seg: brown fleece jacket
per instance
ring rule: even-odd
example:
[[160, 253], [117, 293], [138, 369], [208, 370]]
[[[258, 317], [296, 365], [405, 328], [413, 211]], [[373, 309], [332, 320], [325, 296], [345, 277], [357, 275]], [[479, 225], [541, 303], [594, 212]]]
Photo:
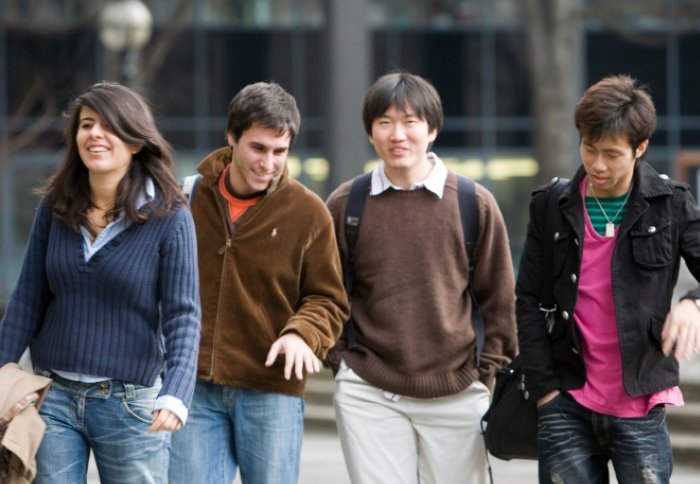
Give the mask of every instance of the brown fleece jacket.
[[[469, 264], [461, 227], [455, 174], [449, 174], [442, 199], [425, 189], [406, 191], [389, 190], [366, 200], [355, 250], [355, 272], [352, 311], [357, 331], [358, 347], [349, 350], [342, 338], [329, 356], [331, 366], [342, 358], [361, 377], [376, 387], [395, 393], [420, 398], [432, 398], [457, 393], [479, 378], [489, 385], [495, 369], [514, 355], [516, 348], [516, 336], [514, 310], [514, 278], [506, 228], [494, 197], [481, 184], [476, 186], [479, 223], [479, 233], [475, 246], [476, 265], [473, 289], [485, 319], [485, 341], [481, 369], [475, 368], [475, 336], [471, 319], [472, 305], [467, 291]], [[327, 204], [333, 216], [342, 256], [347, 253], [344, 231], [344, 215], [350, 183], [345, 183], [330, 195]]]
[[284, 354], [269, 369], [264, 366], [267, 354], [274, 341], [285, 333], [294, 332], [300, 335], [319, 358], [324, 358], [329, 348], [333, 346], [348, 315], [348, 303], [343, 286], [340, 263], [332, 220], [321, 199], [294, 179], [288, 178], [286, 171], [274, 181], [259, 202], [248, 210], [235, 224], [229, 223], [217, 185], [219, 177], [231, 160], [231, 148], [222, 148], [211, 154], [197, 166], [202, 177], [193, 200], [192, 211], [197, 231], [202, 317], [202, 327], [197, 378], [217, 384], [301, 396], [306, 383], [293, 377], [288, 381], [283, 377]]

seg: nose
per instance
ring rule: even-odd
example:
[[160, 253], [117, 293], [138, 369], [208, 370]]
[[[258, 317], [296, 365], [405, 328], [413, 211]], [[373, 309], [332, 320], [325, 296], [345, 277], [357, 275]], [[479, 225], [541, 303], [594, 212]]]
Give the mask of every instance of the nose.
[[592, 159], [591, 162], [591, 167], [597, 172], [601, 172], [606, 170], [607, 169], [607, 165], [605, 162], [601, 153], [596, 153]]
[[263, 171], [268, 173], [274, 171], [275, 161], [275, 154], [271, 151], [266, 151], [263, 155], [260, 160], [260, 166]]
[[393, 140], [399, 140], [404, 139], [405, 135], [405, 130], [402, 124], [400, 123], [395, 123], [392, 127], [390, 134], [390, 138]]
[[101, 126], [98, 123], [94, 123], [89, 129], [89, 133], [90, 137], [96, 138], [100, 138], [104, 136], [104, 132]]

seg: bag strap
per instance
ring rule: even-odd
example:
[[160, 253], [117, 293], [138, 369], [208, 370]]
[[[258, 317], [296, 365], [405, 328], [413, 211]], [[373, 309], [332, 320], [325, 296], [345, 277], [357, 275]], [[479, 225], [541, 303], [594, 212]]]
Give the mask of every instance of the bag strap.
[[[473, 180], [457, 175], [458, 199], [463, 236], [470, 266], [469, 275], [468, 289], [472, 303], [472, 320], [476, 337], [476, 359], [478, 368], [485, 340], [485, 334], [483, 317], [473, 292], [473, 279], [475, 263], [474, 252], [475, 242], [479, 232], [478, 217], [478, 210], [475, 184]], [[366, 199], [369, 194], [371, 186], [371, 171], [355, 177], [352, 183], [348, 197], [345, 214], [345, 236], [347, 248], [347, 254], [343, 265], [344, 281], [346, 292], [351, 296], [353, 292], [354, 280], [355, 247], [357, 240], [361, 219]], [[356, 332], [351, 314], [343, 329], [347, 347], [352, 349], [357, 343]]]
[[194, 206], [193, 205], [197, 186], [201, 179], [201, 174], [195, 174], [184, 177], [180, 185], [183, 193], [189, 201], [190, 206]]
[[[352, 183], [346, 206], [345, 217], [345, 236], [347, 247], [347, 254], [343, 264], [344, 283], [346, 291], [350, 297], [353, 293], [354, 277], [355, 247], [359, 231], [359, 226], [366, 199], [369, 194], [371, 185], [371, 172], [367, 172], [355, 177]], [[349, 319], [346, 322], [344, 328], [344, 335], [346, 342], [347, 348], [354, 348], [357, 343], [356, 332], [351, 312]]]
[[478, 209], [476, 195], [475, 183], [470, 179], [457, 175], [458, 196], [460, 212], [460, 217], [465, 244], [469, 262], [469, 273], [468, 290], [472, 304], [472, 323], [476, 337], [476, 357], [477, 369], [480, 365], [480, 358], [485, 342], [485, 330], [483, 316], [474, 293], [474, 281], [475, 263], [474, 250], [475, 242], [479, 231], [478, 218]]

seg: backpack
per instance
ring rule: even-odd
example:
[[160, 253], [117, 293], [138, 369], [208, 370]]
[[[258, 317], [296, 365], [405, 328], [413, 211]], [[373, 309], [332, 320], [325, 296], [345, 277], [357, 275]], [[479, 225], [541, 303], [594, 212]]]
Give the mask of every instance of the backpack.
[[201, 179], [201, 174], [195, 174], [193, 175], [189, 175], [183, 178], [180, 186], [183, 193], [189, 202], [190, 206], [194, 206], [193, 205], [197, 186]]
[[[458, 200], [460, 211], [460, 219], [470, 266], [469, 271], [469, 282], [468, 289], [472, 304], [472, 322], [476, 337], [476, 359], [478, 367], [485, 340], [483, 316], [473, 293], [473, 278], [475, 261], [473, 256], [475, 241], [479, 233], [477, 204], [474, 181], [465, 177], [457, 175]], [[347, 202], [345, 214], [345, 236], [347, 247], [347, 255], [343, 261], [344, 284], [347, 294], [352, 297], [354, 280], [354, 264], [355, 256], [354, 251], [357, 240], [361, 218], [365, 203], [371, 187], [371, 172], [367, 172], [353, 179]], [[348, 348], [354, 348], [357, 344], [356, 332], [351, 314], [345, 325], [343, 334]]]

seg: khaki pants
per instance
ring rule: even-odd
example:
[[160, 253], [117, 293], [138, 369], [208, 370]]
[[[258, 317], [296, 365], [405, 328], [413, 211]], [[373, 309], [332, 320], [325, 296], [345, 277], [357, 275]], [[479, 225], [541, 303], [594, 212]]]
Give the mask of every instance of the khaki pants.
[[483, 484], [487, 482], [487, 466], [483, 438], [480, 431], [480, 421], [489, 404], [489, 391], [479, 380], [460, 393], [436, 399], [420, 399], [389, 394], [365, 382], [343, 362], [336, 376], [335, 407], [338, 429], [348, 472], [354, 484]]

